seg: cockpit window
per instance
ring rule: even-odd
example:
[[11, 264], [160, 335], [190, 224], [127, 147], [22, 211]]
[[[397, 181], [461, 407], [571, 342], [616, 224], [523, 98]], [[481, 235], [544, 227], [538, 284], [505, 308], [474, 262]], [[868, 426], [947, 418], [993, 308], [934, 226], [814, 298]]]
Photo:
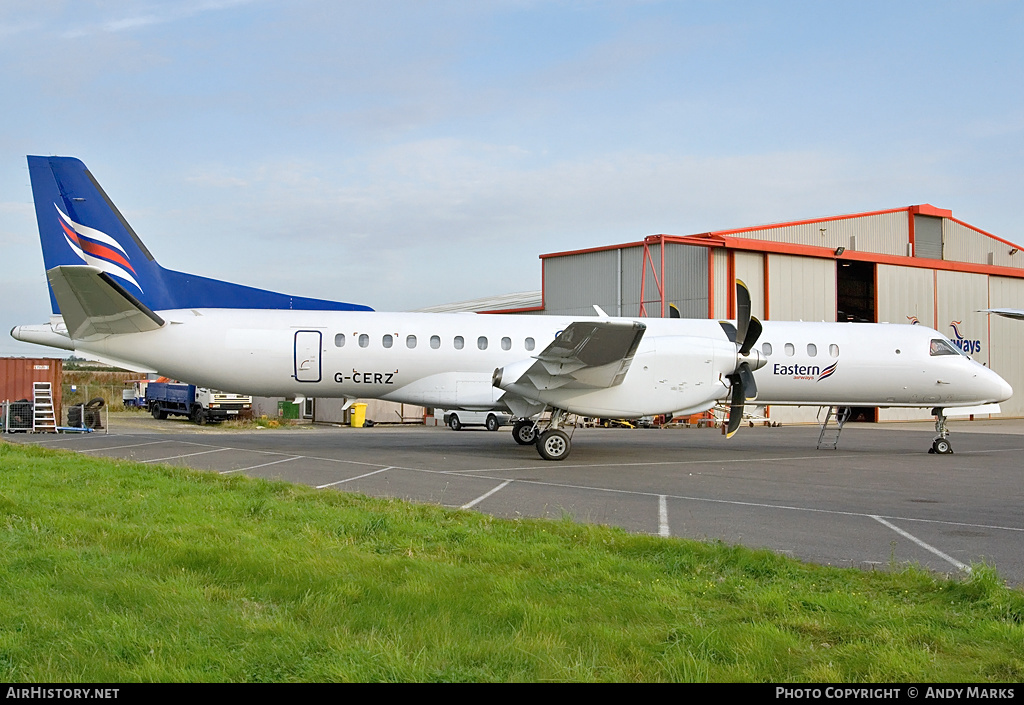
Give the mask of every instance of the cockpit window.
[[930, 342], [930, 356], [953, 355], [959, 355], [963, 354], [962, 351], [948, 341], [943, 339], [932, 339]]

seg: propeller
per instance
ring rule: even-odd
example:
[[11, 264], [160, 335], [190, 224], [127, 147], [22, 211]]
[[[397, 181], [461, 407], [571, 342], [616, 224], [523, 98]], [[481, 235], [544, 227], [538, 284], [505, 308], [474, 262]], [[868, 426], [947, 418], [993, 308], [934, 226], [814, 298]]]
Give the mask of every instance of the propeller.
[[751, 299], [749, 291], [742, 281], [736, 280], [736, 298], [737, 320], [735, 329], [730, 323], [722, 322], [723, 328], [737, 346], [737, 360], [735, 370], [725, 378], [730, 381], [730, 405], [726, 427], [723, 429], [727, 437], [734, 435], [741, 424], [745, 402], [756, 400], [757, 390], [753, 372], [766, 364], [766, 359], [753, 348], [763, 329], [762, 325], [758, 319], [751, 316]]

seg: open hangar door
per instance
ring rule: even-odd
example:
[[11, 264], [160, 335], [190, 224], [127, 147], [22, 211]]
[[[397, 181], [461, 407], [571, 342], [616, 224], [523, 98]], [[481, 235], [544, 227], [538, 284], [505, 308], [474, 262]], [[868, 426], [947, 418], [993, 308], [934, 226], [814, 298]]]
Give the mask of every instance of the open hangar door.
[[[876, 265], [872, 262], [836, 259], [836, 322], [877, 323], [876, 304]], [[879, 409], [875, 407], [852, 407], [849, 421], [862, 422], [875, 422], [879, 420]]]

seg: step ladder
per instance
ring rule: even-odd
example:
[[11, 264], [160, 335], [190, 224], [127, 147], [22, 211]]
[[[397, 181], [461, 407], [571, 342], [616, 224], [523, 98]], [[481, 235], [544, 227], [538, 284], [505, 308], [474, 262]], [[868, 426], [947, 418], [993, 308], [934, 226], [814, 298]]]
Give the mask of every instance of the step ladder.
[[[823, 421], [819, 424], [821, 429], [818, 440], [817, 449], [827, 449], [836, 450], [841, 433], [845, 424], [849, 419], [852, 413], [851, 407], [838, 407], [830, 406]], [[819, 409], [818, 416], [820, 420], [821, 409]]]
[[53, 403], [51, 382], [34, 382], [33, 387], [33, 432], [51, 432], [56, 433], [57, 429]]

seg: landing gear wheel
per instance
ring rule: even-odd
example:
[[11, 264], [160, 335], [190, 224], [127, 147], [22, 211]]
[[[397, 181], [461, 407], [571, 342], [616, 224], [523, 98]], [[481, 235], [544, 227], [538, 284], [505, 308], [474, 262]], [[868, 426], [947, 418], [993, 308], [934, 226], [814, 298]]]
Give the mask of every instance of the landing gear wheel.
[[452, 414], [449, 419], [449, 427], [454, 431], [458, 431], [463, 427], [457, 415]]
[[514, 424], [512, 435], [517, 444], [522, 445], [532, 445], [537, 439], [536, 427], [533, 421], [528, 419], [521, 419]]
[[945, 439], [936, 439], [933, 443], [929, 453], [940, 454], [951, 454], [953, 453], [950, 442]]
[[553, 429], [545, 432], [541, 435], [537, 443], [537, 448], [539, 453], [544, 460], [557, 461], [563, 460], [568, 456], [571, 449], [571, 443], [568, 435], [562, 431]]
[[497, 431], [499, 428], [499, 423], [496, 417], [492, 414], [487, 417], [485, 426], [488, 431]]

